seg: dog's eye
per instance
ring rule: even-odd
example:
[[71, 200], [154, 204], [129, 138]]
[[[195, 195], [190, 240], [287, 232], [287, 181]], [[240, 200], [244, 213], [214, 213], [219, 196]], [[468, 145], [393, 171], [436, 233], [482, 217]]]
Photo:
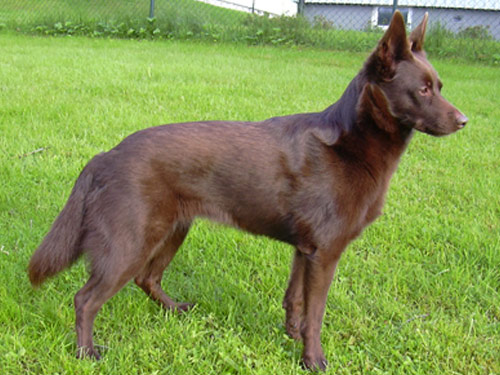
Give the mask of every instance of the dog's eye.
[[426, 85], [426, 86], [421, 87], [419, 91], [420, 95], [424, 96], [428, 96], [431, 95], [431, 90], [429, 86], [430, 85]]
[[422, 87], [420, 90], [420, 94], [425, 96], [428, 95], [429, 91], [429, 88], [426, 86]]

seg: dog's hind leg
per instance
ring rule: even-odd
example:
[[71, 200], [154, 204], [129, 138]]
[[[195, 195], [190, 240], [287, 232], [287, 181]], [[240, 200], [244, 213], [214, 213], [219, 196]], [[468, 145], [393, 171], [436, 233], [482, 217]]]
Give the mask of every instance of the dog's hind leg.
[[100, 355], [93, 345], [93, 325], [95, 317], [104, 303], [121, 289], [132, 277], [137, 267], [132, 267], [123, 263], [117, 262], [112, 263], [108, 262], [106, 271], [99, 271], [93, 270], [90, 278], [81, 290], [76, 294], [74, 299], [76, 318], [76, 327], [78, 351], [77, 356], [79, 358], [91, 357], [90, 358], [100, 359]]
[[172, 300], [163, 290], [161, 286], [161, 281], [164, 270], [166, 269], [184, 240], [189, 230], [189, 224], [187, 225], [178, 225], [174, 232], [169, 236], [163, 245], [135, 278], [135, 283], [152, 299], [158, 303], [164, 308], [169, 310], [183, 312], [194, 306], [189, 303], [178, 303]]
[[304, 284], [305, 260], [305, 255], [296, 248], [288, 287], [283, 302], [283, 307], [286, 312], [286, 331], [290, 337], [296, 340], [301, 340], [301, 326], [303, 314], [304, 302]]

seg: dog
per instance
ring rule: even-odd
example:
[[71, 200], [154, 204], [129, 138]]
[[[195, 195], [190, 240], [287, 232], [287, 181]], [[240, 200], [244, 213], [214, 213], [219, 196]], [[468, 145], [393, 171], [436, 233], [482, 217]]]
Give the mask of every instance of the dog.
[[464, 127], [469, 119], [441, 96], [442, 82], [426, 57], [423, 46], [428, 14], [407, 38], [403, 15], [396, 11], [388, 28], [360, 71], [337, 102], [321, 112], [278, 117], [259, 122], [193, 122], [166, 125], [144, 129], [129, 136], [109, 152], [98, 154], [84, 168], [74, 186], [66, 204], [31, 259], [29, 266], [29, 280], [35, 286], [72, 264], [84, 252], [90, 260], [90, 279], [74, 297], [78, 356], [100, 358], [92, 339], [94, 318], [101, 306], [131, 279], [163, 308], [181, 312], [190, 308], [191, 304], [174, 302], [161, 288], [162, 275], [184, 240], [195, 217], [204, 217], [260, 235], [267, 236], [292, 245], [295, 251], [291, 274], [283, 303], [286, 315], [286, 331], [292, 338], [303, 341], [303, 363], [310, 370], [325, 370], [327, 363], [320, 342], [320, 334], [327, 295], [339, 258], [348, 244], [369, 224], [380, 215], [389, 182], [415, 130], [435, 136], [447, 135]]

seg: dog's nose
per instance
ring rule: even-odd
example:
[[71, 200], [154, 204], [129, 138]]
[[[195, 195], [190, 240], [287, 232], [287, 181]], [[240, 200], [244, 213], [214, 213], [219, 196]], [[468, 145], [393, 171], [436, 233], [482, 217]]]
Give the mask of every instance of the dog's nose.
[[461, 114], [459, 114], [456, 119], [458, 127], [461, 128], [465, 127], [468, 121], [468, 119], [465, 115]]

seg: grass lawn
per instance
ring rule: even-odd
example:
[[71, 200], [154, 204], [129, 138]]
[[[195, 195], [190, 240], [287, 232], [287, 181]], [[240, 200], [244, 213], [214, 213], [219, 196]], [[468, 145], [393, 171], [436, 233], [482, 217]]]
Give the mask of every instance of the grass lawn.
[[[108, 21], [145, 20], [150, 14], [150, 1], [124, 0], [110, 0], [98, 2], [90, 2], [86, 0], [46, 0], [42, 1], [36, 0], [3, 0], [0, 12], [0, 22], [10, 26], [22, 27], [60, 21], [87, 22]], [[209, 5], [193, 0], [155, 0], [154, 16], [160, 19], [181, 24], [195, 23], [202, 20], [208, 23], [235, 23], [246, 17], [245, 13]]]
[[[27, 262], [64, 203], [81, 168], [96, 153], [110, 149], [125, 136], [143, 127], [181, 121], [217, 119], [260, 120], [277, 115], [322, 110], [338, 98], [367, 55], [294, 49], [201, 44], [182, 42], [30, 37], [0, 33], [0, 370], [1, 374], [301, 374], [300, 358], [302, 346], [285, 337], [281, 305], [293, 251], [286, 245], [203, 221], [197, 222], [164, 278], [163, 286], [174, 299], [198, 303], [195, 309], [181, 316], [164, 312], [132, 283], [104, 305], [95, 322], [95, 341], [104, 355], [101, 362], [76, 360], [73, 297], [86, 280], [85, 262], [81, 261], [34, 291], [30, 286], [26, 274]], [[349, 247], [342, 259], [328, 299], [322, 339], [331, 374], [500, 374], [500, 173], [500, 105], [500, 69], [490, 66], [468, 65], [440, 60], [433, 62], [444, 82], [444, 95], [470, 117], [469, 126], [455, 135], [438, 139], [417, 133], [393, 179], [383, 216]]]

